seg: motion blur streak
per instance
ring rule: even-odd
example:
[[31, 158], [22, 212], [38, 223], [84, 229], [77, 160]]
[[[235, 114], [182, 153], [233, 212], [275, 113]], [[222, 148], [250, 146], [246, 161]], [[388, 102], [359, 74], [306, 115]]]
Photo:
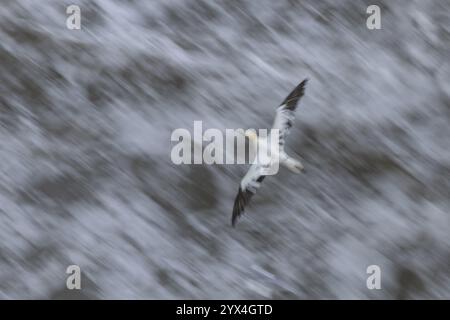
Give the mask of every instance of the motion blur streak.
[[[366, 9], [372, 1], [279, 1], [133, 0], [66, 1], [1, 0], [0, 15], [0, 298], [450, 298], [450, 125], [450, 2], [443, 0], [421, 1], [376, 1], [381, 9], [382, 30], [368, 30]], [[307, 173], [294, 177], [286, 170], [265, 180], [247, 213], [235, 230], [228, 225], [236, 189], [248, 165], [174, 165], [170, 160], [170, 133], [177, 128], [190, 128], [194, 120], [203, 120], [205, 128], [269, 128], [276, 108], [290, 89], [307, 76], [310, 80], [287, 143], [289, 153], [301, 155]], [[67, 290], [65, 269], [72, 264], [81, 266], [82, 290]], [[72, 3], [81, 6], [81, 30], [66, 29], [66, 7]], [[382, 269], [381, 291], [366, 288], [366, 266], [374, 264]]]

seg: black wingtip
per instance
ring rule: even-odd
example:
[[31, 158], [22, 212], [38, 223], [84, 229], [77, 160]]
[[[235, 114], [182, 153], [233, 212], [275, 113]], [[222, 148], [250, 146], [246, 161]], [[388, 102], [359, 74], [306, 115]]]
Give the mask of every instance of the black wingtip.
[[231, 224], [232, 228], [235, 228], [236, 222], [236, 218], [234, 215], [232, 218]]
[[231, 223], [233, 228], [236, 225], [237, 221], [244, 212], [245, 208], [245, 207], [249, 202], [253, 194], [249, 191], [247, 190], [243, 191], [241, 187], [239, 187], [239, 189], [235, 199], [232, 216]]
[[285, 99], [280, 105], [286, 105], [286, 108], [290, 110], [295, 110], [298, 100], [304, 95], [306, 83], [310, 80], [306, 77], [298, 86], [294, 88], [294, 89]]
[[304, 89], [309, 80], [309, 78], [306, 78], [298, 85], [302, 87], [302, 89]]
[[237, 193], [234, 204], [233, 209], [231, 223], [232, 227], [234, 228], [236, 224], [237, 220], [240, 216], [244, 208], [243, 207], [243, 196], [241, 187], [239, 187], [238, 193]]

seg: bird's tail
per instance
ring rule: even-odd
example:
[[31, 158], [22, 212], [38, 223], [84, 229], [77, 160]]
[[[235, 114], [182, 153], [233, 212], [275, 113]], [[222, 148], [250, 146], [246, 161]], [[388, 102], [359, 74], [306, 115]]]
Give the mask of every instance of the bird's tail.
[[302, 163], [298, 160], [291, 157], [288, 157], [283, 163], [287, 168], [293, 172], [297, 173], [301, 173], [304, 169], [304, 167]]

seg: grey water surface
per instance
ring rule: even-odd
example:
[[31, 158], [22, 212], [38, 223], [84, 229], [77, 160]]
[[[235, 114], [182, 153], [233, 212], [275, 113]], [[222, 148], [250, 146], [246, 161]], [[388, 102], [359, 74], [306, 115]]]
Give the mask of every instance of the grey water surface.
[[[450, 2], [443, 0], [421, 1], [376, 1], [381, 9], [381, 30], [368, 30], [366, 9], [373, 1], [165, 0], [84, 0], [63, 1], [0, 0], [0, 299], [53, 299], [382, 299], [450, 298]], [[310, 79], [287, 143], [288, 152], [302, 159], [306, 172], [297, 176], [282, 168], [277, 176], [267, 177], [234, 230], [229, 223], [239, 182], [249, 165], [174, 165], [171, 160], [171, 132], [180, 127], [192, 132], [194, 120], [201, 120], [206, 128], [269, 128], [276, 108], [294, 86], [306, 77]], [[81, 267], [82, 290], [66, 289], [66, 268], [73, 263]], [[81, 7], [81, 31], [66, 28], [66, 7], [72, 3]], [[381, 267], [381, 290], [369, 290], [366, 285], [368, 265]]]

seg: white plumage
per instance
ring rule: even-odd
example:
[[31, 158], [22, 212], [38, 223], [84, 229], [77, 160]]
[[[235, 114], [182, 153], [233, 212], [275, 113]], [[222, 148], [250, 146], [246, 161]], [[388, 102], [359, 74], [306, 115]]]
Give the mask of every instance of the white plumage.
[[[300, 161], [288, 156], [284, 150], [285, 141], [295, 118], [295, 111], [299, 100], [303, 96], [307, 79], [305, 79], [291, 92], [276, 110], [276, 116], [272, 128], [279, 130], [278, 152], [270, 150], [271, 159], [270, 164], [263, 164], [257, 161], [251, 165], [250, 169], [241, 181], [238, 193], [235, 199], [232, 216], [232, 225], [235, 226], [237, 219], [243, 214], [245, 207], [260, 186], [267, 174], [267, 166], [274, 165], [275, 160], [280, 164], [285, 166], [295, 173], [299, 173], [303, 170], [303, 166]], [[261, 137], [259, 139], [255, 132], [251, 131], [246, 134], [251, 141], [255, 142], [258, 148], [266, 148], [270, 145], [266, 139]]]

